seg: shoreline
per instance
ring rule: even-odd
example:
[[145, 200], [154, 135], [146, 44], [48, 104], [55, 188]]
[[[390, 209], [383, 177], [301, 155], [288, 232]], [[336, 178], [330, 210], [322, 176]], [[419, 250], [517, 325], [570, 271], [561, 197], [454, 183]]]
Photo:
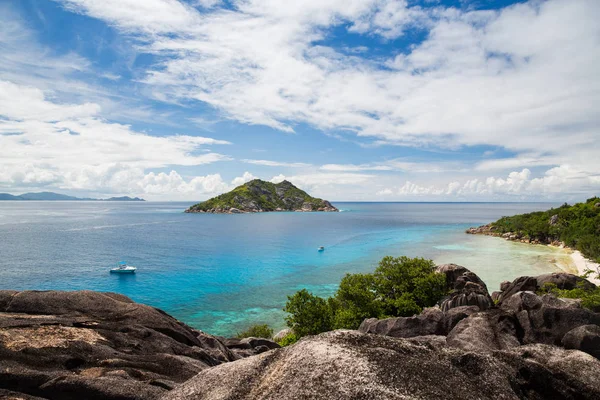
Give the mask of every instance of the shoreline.
[[[551, 248], [568, 250], [570, 252], [569, 256], [578, 275], [581, 276], [588, 270], [593, 270], [592, 274], [586, 278], [590, 282], [600, 287], [600, 277], [596, 277], [595, 271], [599, 271], [600, 264], [597, 263], [587, 258], [579, 251], [566, 246], [562, 242], [544, 243], [537, 241], [531, 241], [528, 239], [523, 239], [520, 234], [510, 232], [502, 234], [496, 233], [490, 224], [489, 224], [478, 227], [472, 227], [466, 230], [467, 234], [490, 236], [508, 241], [532, 245], [545, 245]], [[559, 266], [559, 268], [566, 272], [573, 273], [564, 269]]]
[[[583, 275], [586, 270], [590, 269], [593, 271], [597, 271], [600, 264], [594, 262], [584, 257], [580, 251], [576, 250], [572, 250], [571, 258], [578, 271], [579, 275]], [[600, 279], [596, 278], [592, 276], [585, 278], [591, 282], [600, 287]]]

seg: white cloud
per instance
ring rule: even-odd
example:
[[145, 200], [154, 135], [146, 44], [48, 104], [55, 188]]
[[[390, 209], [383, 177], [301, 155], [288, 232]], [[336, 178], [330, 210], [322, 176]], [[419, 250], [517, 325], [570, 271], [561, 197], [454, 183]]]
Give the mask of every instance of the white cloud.
[[391, 189], [387, 188], [382, 190], [381, 190], [377, 192], [376, 193], [377, 196], [386, 196], [393, 195], [393, 191]]
[[[139, 187], [131, 184], [133, 179], [141, 179], [144, 169], [166, 168], [170, 165], [197, 166], [230, 159], [222, 154], [212, 152], [196, 154], [203, 146], [231, 144], [226, 141], [196, 136], [153, 136], [132, 130], [130, 126], [107, 122], [95, 116], [100, 108], [95, 104], [76, 105], [55, 103], [47, 99], [43, 91], [0, 80], [0, 186], [8, 187], [53, 185], [62, 188], [73, 189], [123, 191]], [[151, 181], [168, 179], [160, 174], [147, 176]], [[158, 183], [149, 182], [148, 189]], [[201, 183], [192, 181], [193, 186]]]
[[[298, 124], [307, 124], [332, 134], [357, 135], [364, 141], [430, 149], [482, 145], [507, 149], [512, 156], [475, 162], [452, 161], [429, 163], [400, 159], [381, 162], [328, 164], [318, 167], [299, 162], [243, 159], [245, 163], [282, 168], [307, 168], [288, 178], [323, 192], [344, 184], [369, 193], [429, 196], [515, 196], [554, 195], [559, 188], [572, 194], [596, 192], [600, 183], [599, 135], [600, 79], [596, 70], [600, 59], [599, 1], [591, 0], [535, 0], [496, 11], [467, 11], [439, 6], [431, 8], [413, 6], [403, 0], [304, 0], [283, 4], [276, 0], [235, 0], [219, 9], [220, 1], [136, 0], [56, 0], [69, 10], [103, 20], [134, 41], [136, 50], [154, 55], [155, 64], [147, 68], [142, 80], [146, 85], [144, 93], [171, 104], [205, 102], [226, 117], [246, 124], [260, 124], [291, 133]], [[91, 63], [76, 54], [57, 55], [42, 46], [22, 45], [33, 41], [32, 34], [0, 4], [0, 115], [0, 185], [54, 185], [65, 188], [138, 188], [144, 193], [162, 193], [172, 187], [176, 193], [213, 193], [230, 186], [218, 175], [182, 178], [177, 172], [155, 172], [176, 165], [195, 166], [229, 159], [224, 155], [207, 151], [206, 145], [227, 145], [227, 141], [191, 136], [156, 137], [107, 120], [107, 107], [143, 119], [155, 114], [100, 101], [102, 89], [67, 78], [74, 73], [90, 72]], [[387, 58], [370, 54], [368, 47], [354, 50], [341, 40], [340, 49], [326, 46], [333, 27], [343, 27], [376, 40], [396, 38], [411, 28], [422, 29], [426, 40]], [[214, 126], [213, 121], [201, 115], [191, 119], [200, 126]], [[97, 76], [115, 80], [118, 75], [108, 72]], [[71, 96], [79, 92], [83, 101]]]
[[369, 174], [348, 173], [342, 172], [336, 173], [332, 173], [314, 172], [316, 173], [301, 174], [288, 176], [280, 174], [270, 179], [271, 182], [278, 183], [284, 180], [288, 180], [304, 190], [311, 191], [323, 196], [326, 193], [334, 194], [339, 192], [333, 187], [347, 186], [351, 186], [355, 188], [361, 188], [362, 185], [368, 182], [375, 177]]
[[169, 174], [161, 173], [156, 174], [152, 172], [144, 176], [141, 180], [136, 182], [139, 186], [143, 193], [158, 195], [168, 195], [172, 197], [177, 194], [180, 195], [194, 195], [215, 194], [223, 192], [229, 189], [229, 185], [225, 183], [219, 174], [215, 174], [195, 177], [186, 182], [177, 172], [171, 171]]
[[507, 177], [493, 177], [468, 179], [461, 182], [457, 181], [427, 185], [418, 184], [407, 180], [400, 188], [387, 188], [377, 191], [376, 195], [391, 198], [421, 197], [444, 199], [444, 200], [485, 199], [491, 200], [498, 199], [533, 199], [538, 198], [555, 199], [567, 193], [589, 195], [594, 193], [594, 189], [600, 188], [600, 179], [596, 176], [591, 176], [567, 165], [548, 169], [542, 177], [533, 178], [530, 169], [510, 172]]
[[[439, 6], [432, 8], [410, 7], [406, 1], [377, 0], [327, 1], [308, 0], [288, 3], [283, 7], [279, 1], [233, 1], [233, 10], [220, 9], [202, 13], [175, 0], [155, 0], [145, 3], [141, 13], [137, 1], [63, 0], [72, 9], [104, 20], [126, 33], [134, 33], [143, 50], [164, 57], [161, 64], [149, 70], [145, 82], [163, 96], [204, 101], [222, 111], [225, 116], [243, 123], [264, 125], [290, 132], [296, 123], [307, 123], [321, 129], [345, 129], [384, 143], [418, 146], [429, 145], [453, 148], [463, 145], [494, 145], [525, 154], [535, 151], [553, 156], [569, 154], [581, 170], [598, 171], [600, 166], [593, 154], [600, 150], [597, 138], [600, 115], [595, 107], [600, 101], [600, 80], [596, 71], [600, 56], [598, 16], [600, 5], [596, 0], [565, 0], [533, 1], [508, 7], [500, 11], [465, 11]], [[315, 42], [326, 37], [328, 28], [346, 22], [354, 32], [391, 38], [401, 35], [406, 28], [417, 26], [428, 31], [427, 39], [406, 52], [381, 63], [359, 52], [349, 56]], [[527, 162], [526, 157], [517, 158], [512, 167], [540, 165], [540, 161]], [[484, 170], [490, 168], [491, 162], [480, 166]]]
[[393, 159], [380, 162], [361, 164], [326, 164], [320, 167], [321, 170], [326, 171], [351, 172], [368, 171], [398, 171], [416, 173], [433, 173], [457, 171], [465, 171], [467, 167], [460, 162], [451, 161], [438, 163], [429, 161], [416, 162], [399, 159]]
[[254, 179], [256, 179], [256, 177], [250, 173], [246, 171], [241, 177], [237, 177], [232, 180], [232, 185], [236, 187], [241, 185]]

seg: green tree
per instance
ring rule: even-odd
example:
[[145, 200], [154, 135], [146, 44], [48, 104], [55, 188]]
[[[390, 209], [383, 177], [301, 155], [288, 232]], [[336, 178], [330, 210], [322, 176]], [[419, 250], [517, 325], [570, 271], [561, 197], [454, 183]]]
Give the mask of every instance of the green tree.
[[382, 259], [374, 274], [374, 280], [375, 290], [381, 300], [384, 314], [391, 316], [410, 316], [420, 312], [425, 307], [433, 306], [446, 292], [445, 275], [436, 273], [433, 261], [420, 258], [409, 258], [404, 256], [396, 258], [388, 256]]
[[356, 329], [364, 319], [381, 315], [382, 311], [381, 302], [375, 289], [375, 282], [373, 274], [347, 274], [342, 280], [334, 298], [330, 300], [330, 307], [333, 311], [333, 324], [335, 329]]
[[434, 263], [430, 260], [419, 258], [397, 257], [384, 257], [373, 274], [347, 274], [341, 281], [335, 296], [326, 300], [313, 295], [304, 289], [289, 297], [284, 311], [290, 313], [286, 320], [288, 324], [299, 336], [318, 333], [333, 329], [357, 329], [364, 319], [400, 316], [410, 316], [420, 313], [423, 308], [435, 305], [447, 292], [445, 275], [436, 273]]
[[289, 315], [285, 318], [288, 325], [299, 337], [321, 333], [332, 329], [332, 321], [331, 311], [327, 301], [320, 297], [316, 296], [304, 289], [302, 289], [292, 296], [288, 296], [288, 300], [284, 309]]

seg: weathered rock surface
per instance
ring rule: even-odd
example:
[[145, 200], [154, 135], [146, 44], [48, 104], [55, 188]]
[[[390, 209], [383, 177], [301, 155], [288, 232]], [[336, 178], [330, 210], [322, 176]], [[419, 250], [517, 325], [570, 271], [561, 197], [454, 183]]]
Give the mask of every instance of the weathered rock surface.
[[[487, 287], [475, 274], [463, 267], [454, 264], [438, 265], [438, 272], [446, 274], [448, 288], [453, 290], [452, 294], [441, 302], [441, 308], [434, 307], [426, 309], [419, 315], [406, 318], [366, 319], [359, 328], [360, 332], [396, 337], [411, 338], [430, 335], [444, 335], [448, 345], [470, 351], [482, 352], [515, 348], [525, 344], [544, 344], [560, 346], [566, 334], [575, 328], [586, 325], [600, 325], [600, 313], [581, 308], [580, 301], [573, 299], [559, 299], [549, 294], [540, 296], [533, 292], [548, 282], [562, 289], [570, 289], [582, 285], [593, 289], [594, 285], [577, 276], [564, 273], [545, 274], [535, 277], [520, 277], [511, 282], [502, 282], [501, 287], [502, 291], [494, 293], [494, 298], [499, 302], [497, 307], [487, 293]], [[475, 305], [453, 307], [464, 302], [469, 302], [469, 293], [476, 293], [482, 301], [472, 301]], [[590, 345], [578, 345], [577, 350], [589, 351]], [[590, 336], [585, 339], [587, 344], [591, 339], [590, 332], [586, 331]], [[575, 346], [573, 339], [570, 340], [571, 346]]]
[[582, 287], [587, 290], [595, 288], [595, 285], [587, 280], [579, 276], [567, 273], [559, 272], [544, 274], [536, 276], [535, 279], [536, 279], [538, 288], [542, 288], [547, 283], [556, 285], [558, 289], [572, 290], [578, 287]]
[[74, 292], [0, 291], [0, 389], [48, 399], [153, 399], [204, 369], [260, 352], [266, 343], [248, 341], [244, 354], [231, 349], [220, 339], [192, 329], [159, 310], [133, 301], [119, 294], [84, 291]]
[[388, 336], [407, 338], [431, 335], [446, 335], [463, 319], [479, 311], [478, 306], [463, 306], [450, 309], [445, 312], [441, 311], [438, 307], [427, 308], [419, 315], [411, 317], [402, 317], [383, 319], [381, 320], [374, 318], [367, 319], [362, 322], [358, 330], [364, 333], [370, 333]]
[[464, 267], [454, 264], [445, 264], [437, 267], [437, 272], [445, 274], [447, 287], [451, 292], [449, 296], [441, 302], [441, 310], [446, 311], [455, 307], [466, 306], [477, 306], [481, 311], [492, 307], [494, 303], [488, 292], [487, 287], [483, 281], [475, 274]]
[[431, 337], [424, 340], [395, 338], [364, 334], [354, 331], [336, 331], [305, 338], [295, 345], [205, 370], [182, 385], [164, 395], [163, 400], [179, 400], [308, 399], [467, 399], [597, 399], [600, 394], [600, 361], [582, 352], [544, 345], [529, 345], [510, 350], [479, 353], [452, 348]]
[[251, 338], [236, 339], [238, 338], [228, 339], [224, 338], [222, 339], [225, 346], [241, 358], [243, 358], [281, 347], [278, 344], [271, 340], [260, 338], [249, 337]]
[[599, 359], [600, 359], [600, 326], [596, 325], [583, 325], [569, 331], [563, 338], [562, 341], [563, 346], [567, 349], [575, 349], [583, 351]]
[[285, 337], [288, 335], [292, 334], [293, 332], [290, 328], [286, 328], [286, 329], [281, 330], [274, 335], [272, 339], [275, 341], [280, 341]]
[[512, 314], [505, 313], [500, 310], [489, 310], [491, 311], [475, 313], [460, 321], [448, 334], [446, 340], [449, 346], [455, 347], [469, 351], [485, 351], [510, 349], [521, 345], [517, 336], [519, 327], [517, 320]]
[[506, 299], [519, 292], [526, 291], [535, 292], [541, 289], [546, 284], [552, 284], [556, 285], [558, 289], [563, 289], [570, 290], [578, 287], [582, 287], [585, 289], [591, 289], [596, 288], [594, 284], [579, 276], [567, 273], [559, 272], [554, 273], [544, 274], [534, 277], [524, 276], [517, 278], [512, 282], [503, 282], [500, 287], [501, 290], [498, 296], [498, 303], [500, 304]]

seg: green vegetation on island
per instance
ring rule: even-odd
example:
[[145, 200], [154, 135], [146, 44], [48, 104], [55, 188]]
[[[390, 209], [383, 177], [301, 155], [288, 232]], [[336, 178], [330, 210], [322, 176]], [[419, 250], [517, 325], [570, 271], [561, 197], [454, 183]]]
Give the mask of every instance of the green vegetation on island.
[[586, 257], [600, 263], [600, 197], [593, 197], [582, 203], [578, 203], [571, 206], [566, 203], [560, 207], [545, 211], [535, 212], [507, 217], [503, 217], [497, 221], [481, 227], [468, 229], [466, 233], [483, 234], [503, 237], [514, 240], [519, 240], [531, 243], [539, 243], [548, 244], [560, 242], [569, 247], [578, 250]]
[[186, 212], [191, 213], [237, 213], [283, 211], [339, 211], [326, 200], [312, 197], [288, 181], [283, 181], [277, 184], [256, 179], [235, 188], [231, 191], [190, 207]]

